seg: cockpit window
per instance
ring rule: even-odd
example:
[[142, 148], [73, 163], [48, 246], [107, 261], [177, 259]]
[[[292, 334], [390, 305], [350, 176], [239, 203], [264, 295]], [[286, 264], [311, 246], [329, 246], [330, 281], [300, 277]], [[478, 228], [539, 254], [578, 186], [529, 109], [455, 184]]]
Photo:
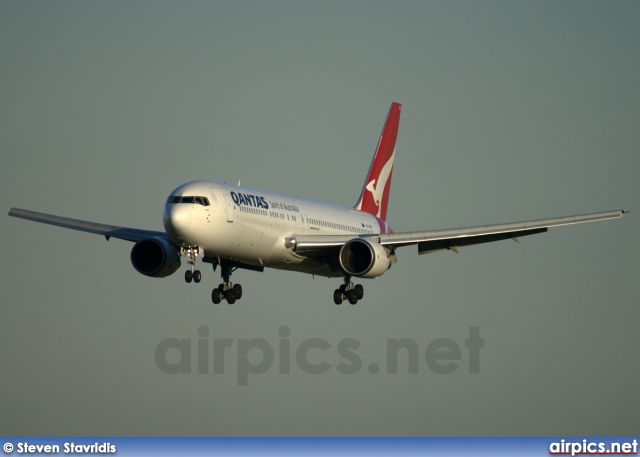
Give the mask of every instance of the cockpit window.
[[192, 204], [194, 203], [209, 207], [210, 203], [207, 197], [199, 196], [170, 196], [167, 200], [167, 204], [174, 204], [183, 203]]

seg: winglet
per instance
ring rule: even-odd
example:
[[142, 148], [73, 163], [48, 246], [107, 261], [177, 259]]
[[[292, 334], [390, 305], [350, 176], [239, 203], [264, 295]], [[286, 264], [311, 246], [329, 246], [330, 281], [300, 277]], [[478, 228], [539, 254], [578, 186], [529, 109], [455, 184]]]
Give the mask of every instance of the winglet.
[[395, 157], [395, 152], [401, 108], [401, 104], [393, 102], [391, 106], [380, 139], [358, 202], [355, 206], [355, 209], [369, 213], [385, 221], [386, 218], [393, 166]]

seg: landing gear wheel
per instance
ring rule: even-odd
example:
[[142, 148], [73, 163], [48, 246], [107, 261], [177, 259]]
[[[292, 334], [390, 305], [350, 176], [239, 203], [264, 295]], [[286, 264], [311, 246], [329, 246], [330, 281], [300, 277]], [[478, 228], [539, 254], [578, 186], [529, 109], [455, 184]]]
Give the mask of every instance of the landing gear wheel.
[[[214, 301], [217, 300], [226, 300], [230, 305], [234, 304], [237, 300], [240, 300], [243, 294], [242, 287], [240, 284], [233, 284], [230, 280], [231, 275], [239, 266], [234, 266], [235, 262], [223, 259], [219, 259], [217, 265], [213, 264], [214, 271], [216, 270], [216, 266], [220, 265], [221, 269], [220, 274], [223, 282], [219, 285], [217, 289], [214, 289], [214, 295], [217, 290], [217, 296]], [[213, 294], [211, 299], [214, 299]]]
[[350, 304], [354, 305], [357, 303], [358, 299], [357, 293], [355, 289], [353, 289], [348, 292], [347, 297]]
[[235, 284], [232, 289], [234, 293], [235, 297], [236, 300], [240, 300], [242, 296], [242, 286], [239, 284]]
[[213, 289], [211, 297], [212, 299], [213, 304], [217, 304], [216, 305], [220, 303], [223, 297], [223, 295], [220, 291], [220, 290], [216, 288], [214, 289]]
[[357, 299], [360, 300], [363, 298], [364, 293], [363, 286], [359, 284], [356, 284], [354, 288], [355, 291], [357, 296]]
[[341, 293], [346, 295], [347, 291], [347, 289], [346, 291], [347, 285], [345, 284], [343, 284], [339, 286], [339, 289]]
[[189, 270], [185, 271], [185, 280], [188, 284], [192, 282], [199, 283], [201, 280], [201, 272], [195, 269], [196, 265], [196, 261], [198, 256], [200, 252], [200, 248], [197, 246], [190, 246], [181, 248], [181, 255], [185, 255], [187, 258], [187, 263], [189, 267]]
[[336, 305], [340, 305], [342, 303], [343, 299], [343, 294], [341, 290], [340, 289], [336, 289], [334, 292], [334, 302]]

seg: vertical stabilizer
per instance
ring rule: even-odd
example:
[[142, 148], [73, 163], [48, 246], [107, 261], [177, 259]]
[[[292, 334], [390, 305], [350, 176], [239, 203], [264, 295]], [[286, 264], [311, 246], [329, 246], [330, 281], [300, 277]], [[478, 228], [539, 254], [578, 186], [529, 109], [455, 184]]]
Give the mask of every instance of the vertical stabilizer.
[[387, 211], [395, 153], [396, 144], [401, 108], [401, 104], [393, 102], [392, 104], [384, 127], [359, 200], [355, 207], [355, 209], [367, 212], [383, 220], [386, 220]]

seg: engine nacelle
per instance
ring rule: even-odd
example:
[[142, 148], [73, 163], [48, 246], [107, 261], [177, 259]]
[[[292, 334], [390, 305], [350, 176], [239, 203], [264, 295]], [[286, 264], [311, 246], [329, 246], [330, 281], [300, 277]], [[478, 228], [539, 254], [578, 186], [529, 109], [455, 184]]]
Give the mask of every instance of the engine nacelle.
[[177, 248], [165, 239], [157, 237], [143, 239], [137, 242], [131, 250], [131, 263], [138, 272], [144, 275], [154, 277], [165, 277], [174, 273], [181, 265], [180, 254]]
[[373, 278], [380, 276], [390, 268], [392, 263], [389, 257], [389, 253], [381, 244], [365, 239], [353, 239], [344, 244], [340, 251], [339, 258], [340, 265], [346, 273], [356, 277]]

